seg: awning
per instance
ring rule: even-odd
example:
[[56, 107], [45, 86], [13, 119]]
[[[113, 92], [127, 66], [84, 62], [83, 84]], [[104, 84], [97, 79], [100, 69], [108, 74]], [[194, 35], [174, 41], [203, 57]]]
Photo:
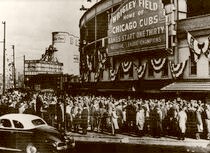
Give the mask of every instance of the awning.
[[161, 91], [176, 91], [191, 92], [206, 92], [210, 91], [210, 82], [204, 82], [206, 81], [200, 82], [190, 82], [186, 81], [188, 82], [175, 82], [168, 85], [162, 88], [161, 87]]

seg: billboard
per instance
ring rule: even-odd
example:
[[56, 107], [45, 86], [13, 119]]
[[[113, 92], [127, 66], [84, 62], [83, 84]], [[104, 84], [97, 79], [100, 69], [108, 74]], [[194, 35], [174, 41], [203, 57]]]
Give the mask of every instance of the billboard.
[[49, 62], [38, 60], [25, 60], [24, 63], [24, 67], [25, 75], [30, 75], [47, 74], [62, 74], [62, 70], [63, 64], [61, 63], [53, 62]]
[[111, 15], [111, 19], [109, 24], [108, 39], [108, 52], [109, 56], [117, 55], [121, 54], [137, 52], [152, 50], [165, 49], [166, 47], [166, 24], [163, 7], [161, 0], [127, 0]]

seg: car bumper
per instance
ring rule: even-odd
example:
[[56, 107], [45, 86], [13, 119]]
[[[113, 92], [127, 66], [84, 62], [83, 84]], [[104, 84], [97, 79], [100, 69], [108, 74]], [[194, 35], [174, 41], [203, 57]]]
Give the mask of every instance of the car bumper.
[[64, 143], [58, 143], [55, 147], [57, 151], [68, 150], [66, 149], [71, 149], [75, 148], [75, 141], [73, 140], [69, 141], [68, 141]]

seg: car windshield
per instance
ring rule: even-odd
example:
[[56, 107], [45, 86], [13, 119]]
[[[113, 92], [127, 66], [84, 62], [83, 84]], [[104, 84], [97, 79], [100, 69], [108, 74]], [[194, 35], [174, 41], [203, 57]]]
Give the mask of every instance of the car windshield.
[[33, 120], [32, 121], [33, 125], [37, 126], [42, 125], [46, 124], [45, 123], [43, 120], [39, 119], [35, 119]]

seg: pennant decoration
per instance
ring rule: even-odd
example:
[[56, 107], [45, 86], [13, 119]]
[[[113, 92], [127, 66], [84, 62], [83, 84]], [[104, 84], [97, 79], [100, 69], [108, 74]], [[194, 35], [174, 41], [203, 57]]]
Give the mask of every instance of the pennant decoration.
[[122, 68], [124, 73], [127, 73], [130, 69], [132, 66], [132, 62], [130, 61], [125, 61], [121, 63]]
[[117, 74], [117, 70], [110, 69], [109, 71], [110, 73], [110, 80], [113, 81], [116, 79]]
[[136, 68], [138, 78], [141, 79], [142, 78], [144, 74], [146, 69], [147, 63], [142, 64], [144, 65], [138, 66], [140, 67], [135, 66], [135, 70]]
[[94, 76], [94, 80], [97, 81], [99, 81], [100, 71], [96, 72], [95, 72]]
[[87, 54], [86, 59], [89, 72], [90, 71], [92, 71], [92, 67], [91, 56], [90, 58]]
[[151, 61], [151, 64], [153, 68], [156, 72], [158, 72], [162, 69], [166, 62], [166, 58], [159, 58], [157, 59], [153, 59], [149, 60]]
[[85, 82], [88, 82], [88, 73], [84, 73], [83, 76]]
[[108, 54], [107, 54], [106, 50], [102, 48], [103, 49], [98, 49], [98, 57], [99, 65], [99, 69], [105, 69], [105, 63], [107, 59]]
[[181, 76], [182, 75], [187, 63], [187, 60], [185, 60], [185, 61], [176, 65], [174, 64], [170, 61], [169, 64], [171, 72], [173, 78], [177, 78]]

